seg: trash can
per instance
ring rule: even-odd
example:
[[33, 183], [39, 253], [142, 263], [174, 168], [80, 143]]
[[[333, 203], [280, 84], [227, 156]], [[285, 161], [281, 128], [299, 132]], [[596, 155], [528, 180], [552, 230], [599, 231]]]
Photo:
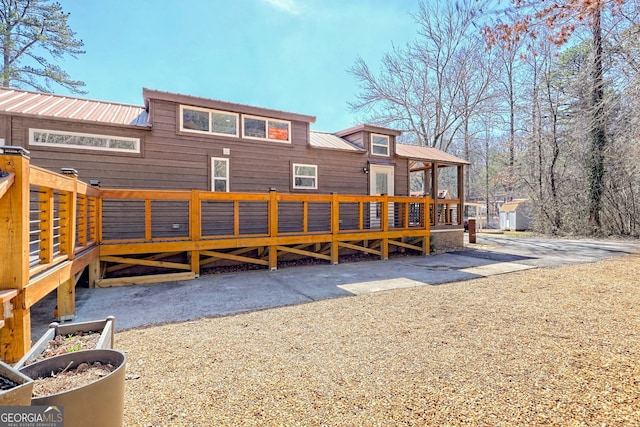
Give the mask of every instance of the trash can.
[[469, 243], [476, 243], [476, 219], [469, 219], [468, 222], [468, 237]]

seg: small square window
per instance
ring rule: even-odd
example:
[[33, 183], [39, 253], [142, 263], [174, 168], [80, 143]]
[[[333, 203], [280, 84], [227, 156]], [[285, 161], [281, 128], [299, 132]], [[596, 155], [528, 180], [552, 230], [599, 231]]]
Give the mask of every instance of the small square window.
[[211, 111], [212, 129], [212, 133], [230, 135], [237, 136], [237, 116], [233, 114], [229, 114], [220, 112]]
[[389, 149], [390, 143], [390, 139], [388, 135], [371, 134], [371, 153], [375, 155], [388, 156], [391, 154]]
[[208, 132], [209, 130], [209, 113], [205, 111], [195, 110], [184, 108], [182, 116], [182, 125], [184, 129], [195, 130], [199, 131]]
[[266, 120], [262, 119], [244, 117], [244, 136], [248, 137], [259, 138], [266, 138]]
[[293, 189], [317, 189], [317, 165], [299, 164], [293, 164]]

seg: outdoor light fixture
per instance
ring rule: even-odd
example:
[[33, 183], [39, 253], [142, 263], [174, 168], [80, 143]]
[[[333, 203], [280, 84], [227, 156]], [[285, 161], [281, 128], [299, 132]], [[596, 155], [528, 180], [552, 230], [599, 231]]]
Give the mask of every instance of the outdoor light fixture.
[[368, 174], [369, 172], [369, 168], [367, 167], [363, 167], [363, 173]]
[[72, 168], [61, 168], [61, 173], [65, 175], [71, 175], [78, 176], [78, 171]]

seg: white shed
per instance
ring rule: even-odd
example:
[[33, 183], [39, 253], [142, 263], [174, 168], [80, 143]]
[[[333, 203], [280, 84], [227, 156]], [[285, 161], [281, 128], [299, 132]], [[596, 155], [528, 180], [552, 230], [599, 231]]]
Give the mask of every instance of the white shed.
[[529, 229], [532, 216], [531, 207], [531, 202], [527, 199], [518, 199], [504, 203], [500, 208], [499, 219], [500, 217], [500, 230], [517, 231], [523, 231]]

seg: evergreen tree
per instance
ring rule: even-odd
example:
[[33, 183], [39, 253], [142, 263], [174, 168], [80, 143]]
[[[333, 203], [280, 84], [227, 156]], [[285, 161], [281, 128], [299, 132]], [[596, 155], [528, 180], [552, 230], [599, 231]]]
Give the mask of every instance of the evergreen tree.
[[68, 55], [74, 58], [83, 53], [83, 41], [75, 38], [76, 34], [68, 25], [69, 14], [64, 12], [60, 3], [43, 0], [0, 0], [0, 48], [2, 52], [2, 87], [30, 88], [43, 92], [51, 92], [52, 83], [58, 84], [75, 93], [83, 93], [84, 82], [72, 79], [56, 62]]

